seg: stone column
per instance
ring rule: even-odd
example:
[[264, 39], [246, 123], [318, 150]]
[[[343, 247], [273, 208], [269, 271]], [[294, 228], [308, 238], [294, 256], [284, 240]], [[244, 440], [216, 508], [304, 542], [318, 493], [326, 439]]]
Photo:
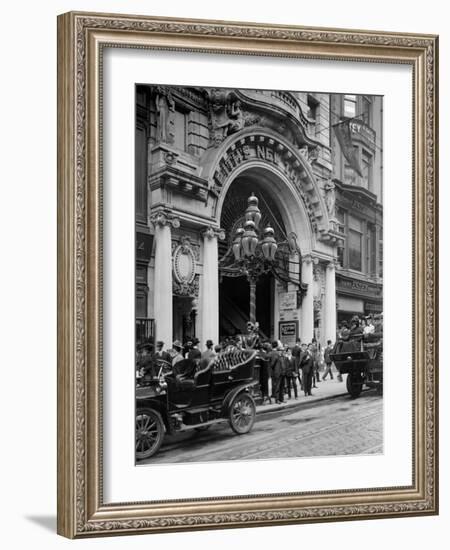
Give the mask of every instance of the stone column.
[[326, 269], [325, 304], [324, 312], [325, 316], [325, 340], [330, 340], [334, 343], [336, 340], [336, 291], [335, 268], [335, 260], [329, 262]]
[[201, 315], [200, 345], [202, 350], [209, 338], [217, 345], [219, 338], [219, 281], [218, 258], [218, 238], [223, 239], [225, 233], [221, 230], [210, 226], [203, 233], [203, 274], [201, 280], [201, 297], [200, 301]]
[[158, 212], [151, 218], [155, 228], [155, 256], [154, 279], [154, 302], [155, 334], [156, 340], [162, 340], [165, 344], [166, 349], [171, 349], [173, 333], [173, 299], [172, 274], [171, 226], [178, 228], [180, 224], [177, 218], [169, 217], [165, 212]]
[[311, 342], [314, 332], [314, 309], [313, 292], [314, 294], [313, 285], [313, 267], [312, 258], [309, 254], [302, 258], [302, 282], [307, 284], [308, 286], [306, 294], [303, 298], [301, 310], [301, 324], [300, 335], [302, 342], [307, 343]]

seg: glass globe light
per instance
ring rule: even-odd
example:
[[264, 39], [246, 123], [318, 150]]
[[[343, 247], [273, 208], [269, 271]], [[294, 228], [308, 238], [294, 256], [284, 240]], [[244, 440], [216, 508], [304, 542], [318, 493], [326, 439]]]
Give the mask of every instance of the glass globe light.
[[255, 223], [251, 220], [247, 220], [244, 225], [244, 232], [242, 238], [242, 250], [245, 257], [250, 257], [255, 255], [256, 247], [258, 243], [258, 240], [255, 229]]
[[277, 245], [274, 236], [274, 231], [272, 227], [267, 227], [264, 231], [264, 236], [261, 247], [265, 259], [271, 262], [275, 261], [275, 256], [277, 249]]
[[236, 261], [239, 261], [241, 258], [241, 251], [242, 237], [244, 233], [244, 229], [242, 228], [238, 228], [235, 233], [235, 237], [232, 244], [232, 250]]
[[248, 221], [253, 221], [255, 225], [255, 228], [257, 231], [259, 223], [261, 219], [261, 213], [258, 206], [259, 201], [257, 197], [252, 193], [248, 200], [248, 206], [245, 213], [245, 219]]

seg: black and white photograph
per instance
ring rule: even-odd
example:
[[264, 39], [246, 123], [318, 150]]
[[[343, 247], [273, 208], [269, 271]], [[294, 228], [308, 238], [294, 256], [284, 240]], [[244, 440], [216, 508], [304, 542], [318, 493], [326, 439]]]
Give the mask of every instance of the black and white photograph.
[[383, 454], [383, 96], [376, 95], [174, 86], [141, 83], [135, 89], [135, 285], [136, 465], [221, 461]]

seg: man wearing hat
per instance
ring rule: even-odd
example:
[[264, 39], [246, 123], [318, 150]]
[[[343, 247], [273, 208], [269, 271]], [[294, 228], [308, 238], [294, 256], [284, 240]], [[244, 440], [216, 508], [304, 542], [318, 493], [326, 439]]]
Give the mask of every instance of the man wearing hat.
[[212, 340], [208, 339], [206, 342], [206, 347], [205, 351], [202, 352], [201, 357], [202, 363], [204, 363], [209, 364], [209, 363], [212, 359], [216, 357], [216, 353], [213, 348], [214, 344]]
[[193, 360], [200, 360], [202, 355], [198, 347], [199, 342], [198, 338], [194, 338], [192, 341], [192, 347], [188, 354], [188, 359]]
[[139, 346], [138, 350], [140, 354], [137, 364], [137, 369], [141, 377], [145, 380], [154, 378], [156, 374], [154, 356], [153, 351], [154, 347], [152, 343], [148, 342], [145, 342]]
[[175, 340], [172, 345], [172, 347], [175, 353], [172, 358], [172, 366], [173, 366], [180, 361], [184, 359], [182, 352], [183, 347], [180, 341], [179, 340]]
[[161, 360], [165, 361], [170, 364], [172, 363], [172, 359], [170, 355], [167, 351], [163, 350], [164, 346], [164, 342], [162, 341], [157, 341], [156, 346], [155, 359], [157, 360]]

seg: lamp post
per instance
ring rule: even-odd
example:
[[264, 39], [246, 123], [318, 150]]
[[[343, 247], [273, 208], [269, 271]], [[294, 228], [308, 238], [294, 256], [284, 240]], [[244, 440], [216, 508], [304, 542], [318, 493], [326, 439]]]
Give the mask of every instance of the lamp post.
[[250, 323], [256, 323], [256, 286], [258, 278], [263, 274], [270, 271], [275, 260], [275, 255], [278, 247], [274, 235], [274, 230], [269, 226], [262, 231], [262, 237], [260, 237], [259, 224], [261, 217], [261, 213], [258, 206], [258, 199], [253, 193], [248, 199], [248, 206], [245, 212], [245, 220], [243, 228], [239, 227], [236, 231], [232, 245], [233, 254], [242, 274], [245, 274], [250, 286]]

